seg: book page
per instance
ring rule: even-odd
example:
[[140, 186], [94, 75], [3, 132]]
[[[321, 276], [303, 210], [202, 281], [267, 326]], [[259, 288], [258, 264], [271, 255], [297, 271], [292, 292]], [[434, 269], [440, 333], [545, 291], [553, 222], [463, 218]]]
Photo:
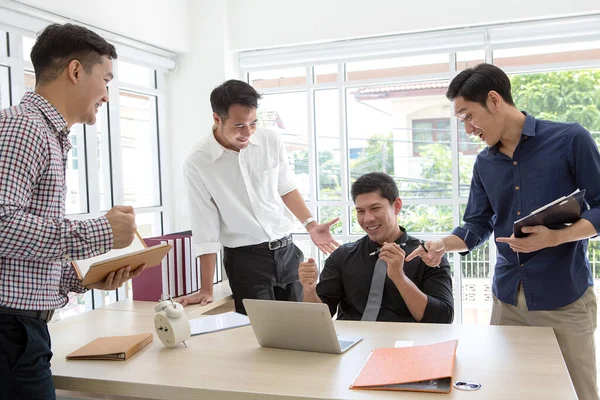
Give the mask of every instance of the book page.
[[103, 254], [86, 259], [82, 260], [77, 260], [73, 261], [79, 271], [81, 279], [86, 275], [92, 265], [93, 264], [100, 261], [103, 261], [134, 252], [146, 248], [146, 247], [142, 239], [136, 231], [133, 242], [127, 247], [122, 249], [113, 249]]

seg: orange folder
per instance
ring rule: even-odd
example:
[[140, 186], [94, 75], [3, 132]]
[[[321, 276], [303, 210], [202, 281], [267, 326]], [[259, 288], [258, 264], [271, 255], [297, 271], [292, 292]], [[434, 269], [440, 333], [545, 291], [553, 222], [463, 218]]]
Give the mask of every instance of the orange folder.
[[442, 393], [449, 393], [451, 388], [451, 380], [453, 372], [456, 351], [458, 340], [444, 342], [428, 345], [397, 348], [383, 348], [372, 350], [355, 381], [349, 388], [353, 389], [393, 390], [416, 391]]
[[153, 336], [151, 332], [142, 334], [123, 336], [101, 337], [96, 339], [66, 356], [67, 360], [114, 360], [123, 361], [128, 359], [138, 352], [147, 345], [153, 341]]

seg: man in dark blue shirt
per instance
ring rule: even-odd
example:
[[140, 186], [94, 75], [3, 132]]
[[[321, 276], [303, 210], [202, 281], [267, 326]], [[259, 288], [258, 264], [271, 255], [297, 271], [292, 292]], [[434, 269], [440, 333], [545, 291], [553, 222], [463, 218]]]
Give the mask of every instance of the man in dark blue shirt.
[[[337, 313], [337, 319], [352, 320], [407, 322], [451, 323], [453, 319], [453, 299], [450, 266], [445, 256], [431, 268], [421, 258], [408, 262], [403, 261], [406, 254], [422, 244], [418, 239], [409, 235], [406, 230], [398, 225], [398, 217], [402, 204], [395, 181], [388, 174], [375, 172], [361, 176], [352, 184], [351, 192], [356, 208], [358, 222], [367, 235], [355, 242], [345, 244], [335, 250], [327, 260], [317, 285], [318, 268], [312, 259], [300, 264], [298, 274], [303, 290], [303, 301], [328, 304], [332, 316]], [[386, 262], [377, 264], [378, 259]]]
[[[476, 157], [468, 202], [464, 216], [464, 225], [455, 229], [450, 236], [427, 243], [428, 253], [416, 248], [406, 260], [419, 256], [429, 263], [434, 262], [449, 251], [460, 251], [463, 255], [485, 242], [493, 232], [496, 239], [498, 252], [493, 282], [493, 304], [491, 324], [506, 325], [546, 326], [553, 327], [579, 399], [597, 399], [594, 332], [596, 328], [596, 300], [593, 290], [593, 281], [587, 256], [588, 238], [596, 236], [600, 230], [600, 153], [589, 132], [578, 124], [539, 120], [517, 109], [512, 101], [510, 80], [502, 70], [489, 64], [482, 64], [457, 74], [445, 94], [453, 102], [455, 115], [464, 122], [466, 133], [477, 136], [489, 146]], [[522, 232], [530, 235], [516, 239], [512, 231], [514, 222], [550, 202], [571, 193], [577, 189], [586, 190], [585, 198], [589, 208], [585, 208], [579, 221], [562, 229], [550, 229], [544, 226], [523, 227]]]

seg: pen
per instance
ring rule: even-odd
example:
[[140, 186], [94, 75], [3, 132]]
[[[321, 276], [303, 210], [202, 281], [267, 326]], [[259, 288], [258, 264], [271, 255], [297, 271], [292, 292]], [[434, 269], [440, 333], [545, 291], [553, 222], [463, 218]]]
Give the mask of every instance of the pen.
[[[382, 249], [379, 249], [369, 254], [369, 256], [375, 256], [380, 254], [381, 250]], [[399, 244], [401, 247], [405, 247], [406, 245], [406, 243], [401, 243]]]
[[424, 240], [420, 240], [420, 245], [424, 250], [427, 254], [428, 252], [428, 250], [426, 246], [425, 247], [425, 242]]

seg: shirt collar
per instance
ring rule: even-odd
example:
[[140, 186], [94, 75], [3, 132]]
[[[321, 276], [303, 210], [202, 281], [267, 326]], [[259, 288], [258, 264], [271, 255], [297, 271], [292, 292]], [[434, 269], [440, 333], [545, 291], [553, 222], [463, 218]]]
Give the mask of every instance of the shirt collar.
[[[210, 135], [209, 143], [212, 160], [214, 163], [224, 152], [235, 151], [227, 149], [218, 142], [214, 136], [215, 132], [215, 127], [214, 125]], [[264, 142], [262, 135], [257, 130], [249, 139], [250, 144], [259, 146], [263, 144]]]
[[[401, 235], [394, 242], [398, 244], [405, 243], [408, 239], [409, 234], [405, 231], [407, 230], [401, 226], [399, 226], [399, 227], [401, 231]], [[369, 253], [375, 251], [381, 247], [379, 244], [371, 240], [367, 234], [367, 241], [369, 249]]]
[[62, 150], [66, 152], [71, 149], [72, 146], [69, 140], [69, 135], [70, 131], [66, 121], [60, 113], [49, 101], [39, 94], [34, 92], [26, 92], [21, 101], [21, 104], [27, 104], [32, 105], [38, 109], [46, 119], [53, 132], [60, 142]]
[[33, 105], [38, 108], [48, 121], [50, 125], [54, 130], [56, 132], [64, 134], [68, 134], [69, 130], [66, 120], [64, 118], [55, 107], [42, 96], [34, 92], [28, 92], [22, 97], [21, 103], [28, 103]]
[[214, 135], [215, 134], [214, 127], [210, 134], [209, 143], [212, 160], [213, 162], [217, 160], [224, 152], [224, 147], [219, 143], [217, 141]]
[[[531, 137], [535, 136], [536, 120], [533, 116], [524, 111], [520, 111], [525, 115], [526, 119], [524, 125], [522, 129], [522, 135], [525, 135], [527, 137]], [[490, 152], [495, 155], [499, 152], [498, 143], [493, 146], [489, 148]]]
[[522, 134], [531, 137], [535, 136], [536, 121], [535, 117], [532, 116], [526, 112], [522, 111], [522, 112], [526, 117], [526, 119], [523, 127]]

